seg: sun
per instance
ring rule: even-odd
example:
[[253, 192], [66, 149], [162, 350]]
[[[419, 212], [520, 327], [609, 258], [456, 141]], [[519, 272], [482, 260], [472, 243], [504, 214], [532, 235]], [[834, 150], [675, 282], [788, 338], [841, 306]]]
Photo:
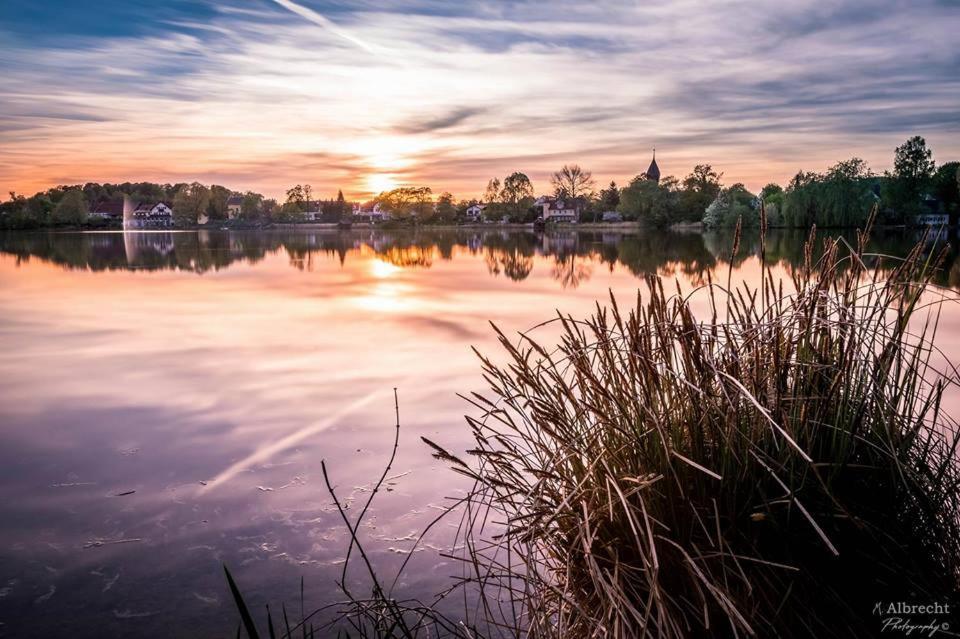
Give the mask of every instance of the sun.
[[366, 176], [366, 186], [370, 192], [377, 194], [397, 188], [398, 183], [393, 175], [384, 173], [376, 173]]

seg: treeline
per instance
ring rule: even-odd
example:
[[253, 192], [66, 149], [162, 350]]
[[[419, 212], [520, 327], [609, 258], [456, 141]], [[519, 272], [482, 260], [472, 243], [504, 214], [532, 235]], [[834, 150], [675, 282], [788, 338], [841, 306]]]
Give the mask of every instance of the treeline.
[[128, 182], [120, 184], [87, 183], [82, 185], [65, 185], [57, 186], [28, 197], [11, 192], [9, 200], [0, 203], [0, 228], [23, 229], [64, 226], [69, 227], [106, 227], [119, 224], [119, 221], [91, 215], [98, 206], [106, 202], [115, 202], [127, 196], [133, 203], [150, 202], [165, 202], [172, 208], [176, 222], [183, 226], [195, 225], [202, 221], [222, 221], [228, 219], [228, 202], [232, 197], [241, 199], [240, 215], [256, 220], [265, 211], [275, 209], [278, 203], [253, 192], [241, 193], [220, 185], [205, 185], [198, 183], [161, 184], [146, 182]]
[[[948, 162], [937, 167], [923, 137], [915, 136], [895, 149], [893, 170], [878, 176], [859, 158], [841, 161], [822, 173], [799, 171], [786, 187], [770, 183], [758, 194], [751, 193], [743, 184], [722, 185], [722, 175], [709, 164], [699, 164], [684, 178], [638, 175], [622, 188], [613, 182], [598, 191], [592, 173], [576, 165], [565, 165], [550, 177], [550, 196], [577, 210], [579, 222], [629, 221], [655, 227], [698, 222], [709, 228], [733, 227], [740, 221], [745, 227], [758, 226], [762, 205], [772, 226], [792, 228], [861, 226], [875, 207], [881, 223], [910, 225], [922, 214], [947, 215], [951, 226], [960, 219], [960, 162]], [[341, 191], [328, 200], [315, 200], [312, 186], [299, 184], [287, 190], [282, 204], [251, 191], [241, 192], [222, 186], [196, 183], [158, 184], [144, 183], [61, 185], [27, 198], [11, 192], [9, 201], [0, 203], [0, 228], [24, 229], [57, 226], [106, 226], [120, 222], [89, 215], [98, 203], [128, 196], [135, 202], [165, 202], [172, 207], [176, 225], [186, 227], [227, 221], [256, 224], [340, 221], [352, 214], [355, 204], [346, 201]], [[452, 224], [478, 221], [474, 213], [481, 207], [484, 222], [531, 223], [543, 214], [532, 182], [526, 174], [518, 171], [490, 180], [481, 198], [456, 200], [448, 191], [435, 196], [429, 186], [403, 186], [380, 194], [359, 207], [360, 213], [374, 218], [380, 212], [393, 224]]]
[[[733, 227], [740, 221], [746, 227], [758, 226], [762, 204], [771, 226], [789, 228], [862, 226], [875, 207], [879, 212], [879, 223], [912, 225], [920, 214], [947, 214], [950, 224], [956, 224], [960, 215], [960, 162], [948, 162], [937, 167], [923, 137], [915, 136], [894, 150], [894, 169], [878, 176], [859, 157], [839, 162], [822, 173], [800, 171], [785, 188], [771, 182], [758, 195], [751, 192], [740, 182], [724, 187], [721, 174], [709, 164], [698, 164], [682, 180], [670, 175], [657, 180], [640, 173], [622, 188], [613, 182], [598, 191], [592, 173], [576, 165], [566, 165], [550, 176], [550, 196], [574, 203], [579, 213], [579, 222], [633, 221], [657, 228], [698, 222], [709, 228]], [[520, 171], [489, 181], [482, 198], [456, 201], [451, 193], [444, 193], [435, 198], [429, 186], [405, 186], [381, 194], [372, 201], [394, 221], [442, 224], [475, 221], [466, 214], [475, 205], [483, 205], [482, 219], [495, 222], [531, 223], [542, 214], [531, 179]], [[297, 198], [290, 193], [283, 208], [297, 211]]]
[[[708, 165], [700, 165], [681, 182], [669, 175], [657, 182], [639, 176], [619, 192], [618, 209], [626, 219], [642, 220], [653, 226], [667, 226], [687, 222], [701, 222], [708, 228], [733, 227], [740, 221], [746, 228], [759, 225], [761, 203], [771, 226], [789, 228], [862, 226], [874, 209], [878, 211], [878, 221], [883, 224], [906, 225], [916, 223], [921, 215], [946, 215], [950, 225], [957, 224], [960, 213], [960, 162], [948, 162], [937, 167], [923, 137], [915, 136], [896, 148], [894, 155], [894, 169], [879, 175], [873, 172], [862, 159], [856, 157], [835, 164], [822, 173], [799, 171], [785, 188], [773, 182], [764, 187], [759, 195], [750, 192], [743, 184], [721, 185], [721, 176]], [[600, 197], [612, 205], [616, 196], [609, 191]]]

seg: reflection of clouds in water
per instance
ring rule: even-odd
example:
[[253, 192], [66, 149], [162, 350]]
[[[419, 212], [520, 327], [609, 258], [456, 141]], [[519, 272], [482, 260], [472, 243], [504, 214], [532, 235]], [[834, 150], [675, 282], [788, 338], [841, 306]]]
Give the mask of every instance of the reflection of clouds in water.
[[329, 428], [345, 417], [365, 406], [387, 392], [383, 389], [377, 389], [351, 402], [324, 419], [316, 422], [287, 435], [275, 441], [265, 444], [246, 457], [228, 467], [199, 489], [199, 494], [206, 494], [218, 486], [230, 480], [238, 473], [253, 465], [267, 461], [274, 455], [291, 447], [313, 435]]
[[[396, 471], [415, 471], [382, 490], [362, 530], [373, 558], [386, 574], [408, 555], [409, 535], [434, 517], [459, 486], [418, 442], [421, 434], [456, 450], [465, 441], [464, 404], [455, 394], [484, 388], [471, 345], [496, 358], [498, 352], [488, 319], [512, 335], [561, 313], [582, 317], [613, 290], [620, 301], [632, 301], [645, 273], [675, 273], [685, 290], [706, 269], [726, 268], [727, 239], [696, 234], [567, 233], [545, 238], [533, 234], [472, 231], [405, 233], [207, 233], [141, 234], [129, 255], [122, 234], [22, 234], [0, 238], [0, 423], [5, 424], [0, 461], [8, 480], [0, 483], [0, 541], [25, 577], [5, 597], [4, 604], [29, 606], [56, 581], [59, 589], [43, 606], [59, 616], [81, 601], [84, 587], [98, 593], [115, 574], [123, 575], [106, 593], [98, 622], [116, 622], [111, 610], [151, 611], [153, 607], [127, 604], [120, 595], [165, 598], [180, 612], [209, 618], [210, 607], [201, 599], [223, 591], [221, 562], [256, 571], [257, 594], [280, 593], [303, 574], [322, 591], [311, 602], [330, 602], [330, 580], [348, 539], [322, 483], [318, 462], [325, 457], [346, 501], [360, 504], [388, 455], [393, 432], [392, 386], [399, 386], [402, 429]], [[778, 276], [802, 255], [802, 238], [776, 233], [768, 250]], [[744, 238], [733, 276], [756, 280], [759, 270], [751, 239]], [[410, 577], [416, 584], [437, 576], [434, 552], [415, 552]], [[76, 564], [104, 573], [79, 589], [68, 581]], [[439, 524], [431, 550], [442, 547], [456, 523]], [[560, 327], [556, 323], [536, 330], [539, 341], [550, 344]], [[942, 334], [954, 351], [960, 324]], [[87, 541], [143, 540], [81, 548]], [[176, 573], [181, 583], [156, 582], [161, 573]], [[202, 493], [200, 481], [213, 477], [218, 489]], [[896, 254], [896, 246], [881, 240], [876, 251]], [[134, 489], [136, 493], [118, 499], [103, 495]], [[313, 270], [290, 268], [293, 257]], [[589, 278], [576, 268], [594, 266]]]

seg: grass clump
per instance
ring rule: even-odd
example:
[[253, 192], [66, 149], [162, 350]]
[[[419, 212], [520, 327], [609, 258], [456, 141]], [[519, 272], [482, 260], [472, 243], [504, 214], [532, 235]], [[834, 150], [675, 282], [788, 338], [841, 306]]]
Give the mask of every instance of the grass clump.
[[690, 295], [668, 293], [654, 276], [632, 310], [624, 314], [614, 301], [583, 322], [560, 316], [562, 339], [554, 351], [525, 336], [517, 344], [500, 332], [508, 363], [500, 364], [481, 356], [491, 394], [471, 398], [484, 414], [469, 421], [476, 444], [465, 461], [428, 441], [439, 457], [476, 481], [460, 534], [466, 548], [467, 581], [478, 587], [477, 615], [494, 624], [492, 634], [535, 637], [872, 636], [881, 628], [873, 607], [879, 602], [956, 603], [960, 576], [960, 497], [956, 424], [940, 406], [944, 388], [956, 381], [935, 371], [936, 292], [927, 286], [936, 262], [921, 245], [894, 266], [866, 253], [866, 233], [854, 248], [838, 240], [824, 242], [818, 259], [812, 235], [803, 262], [786, 288], [766, 270], [760, 288], [708, 285]]

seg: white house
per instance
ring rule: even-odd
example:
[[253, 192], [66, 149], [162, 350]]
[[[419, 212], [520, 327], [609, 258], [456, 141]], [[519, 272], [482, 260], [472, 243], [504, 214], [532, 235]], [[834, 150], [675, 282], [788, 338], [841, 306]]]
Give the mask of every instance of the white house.
[[379, 203], [375, 202], [368, 202], [364, 204], [354, 204], [352, 211], [354, 220], [357, 221], [366, 221], [367, 218], [372, 223], [382, 222], [390, 217], [389, 213], [381, 208]]
[[124, 228], [131, 229], [154, 228], [167, 228], [173, 226], [173, 212], [169, 205], [163, 202], [143, 202], [134, 207], [125, 207], [123, 224]]
[[314, 222], [321, 220], [323, 214], [321, 201], [306, 201], [307, 209], [303, 214], [305, 221]]
[[465, 213], [468, 220], [472, 222], [477, 222], [481, 220], [485, 206], [484, 204], [478, 204], [480, 203], [472, 205], [467, 208]]
[[239, 195], [231, 195], [227, 200], [226, 204], [228, 219], [236, 219], [241, 213], [243, 201], [243, 197]]
[[535, 200], [535, 205], [541, 208], [542, 214], [542, 218], [545, 222], [568, 223], [575, 223], [578, 221], [582, 205], [579, 200], [571, 198], [542, 197]]

